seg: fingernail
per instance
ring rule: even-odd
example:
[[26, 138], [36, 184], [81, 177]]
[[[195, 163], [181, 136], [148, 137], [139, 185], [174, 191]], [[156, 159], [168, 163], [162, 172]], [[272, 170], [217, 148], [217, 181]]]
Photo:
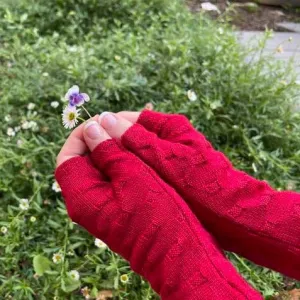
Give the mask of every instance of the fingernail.
[[99, 122], [104, 128], [108, 128], [112, 127], [116, 124], [117, 120], [115, 116], [112, 114], [108, 112], [103, 112], [99, 117]]
[[85, 126], [85, 131], [87, 136], [92, 139], [96, 139], [100, 137], [101, 133], [100, 127], [98, 123], [95, 121], [89, 121]]

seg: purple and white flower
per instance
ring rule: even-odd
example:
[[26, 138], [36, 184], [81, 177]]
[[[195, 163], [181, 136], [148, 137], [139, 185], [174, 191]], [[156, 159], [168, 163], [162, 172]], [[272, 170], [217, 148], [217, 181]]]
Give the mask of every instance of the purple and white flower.
[[65, 100], [69, 102], [70, 106], [80, 106], [89, 101], [90, 99], [90, 97], [85, 93], [81, 93], [79, 92], [79, 88], [77, 85], [73, 85], [68, 91], [65, 96]]

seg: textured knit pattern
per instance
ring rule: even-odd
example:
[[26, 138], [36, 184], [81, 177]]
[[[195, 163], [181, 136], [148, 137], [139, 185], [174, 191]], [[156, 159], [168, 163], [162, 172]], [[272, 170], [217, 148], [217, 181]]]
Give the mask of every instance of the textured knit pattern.
[[100, 144], [90, 155], [70, 159], [61, 165], [56, 171], [56, 178], [62, 189], [68, 212], [72, 220], [84, 227], [92, 234], [107, 243], [110, 249], [118, 253], [130, 262], [132, 269], [147, 279], [163, 300], [183, 300], [216, 299], [220, 300], [237, 299], [262, 299], [258, 293], [248, 286], [225, 257], [209, 234], [205, 231], [186, 204], [175, 191], [159, 178], [155, 172], [134, 155], [128, 152], [115, 140], [109, 140]]
[[138, 123], [133, 126], [122, 136], [122, 144], [150, 166], [168, 183], [173, 186], [189, 205], [198, 218], [224, 249], [235, 252], [259, 264], [273, 269], [293, 278], [300, 279], [300, 195], [294, 192], [278, 192], [271, 188], [266, 182], [256, 180], [245, 173], [234, 169], [228, 159], [221, 153], [213, 149], [211, 145], [202, 134], [196, 131], [184, 116], [176, 115], [170, 115], [154, 112], [144, 111], [139, 118]]

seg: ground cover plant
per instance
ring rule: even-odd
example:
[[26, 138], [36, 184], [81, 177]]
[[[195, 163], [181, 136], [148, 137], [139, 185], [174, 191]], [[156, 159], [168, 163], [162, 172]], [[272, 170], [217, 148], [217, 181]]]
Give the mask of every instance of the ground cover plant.
[[[295, 108], [300, 89], [290, 65], [283, 67], [274, 63], [272, 59], [261, 56], [251, 59], [253, 50], [259, 54], [264, 45], [264, 40], [254, 49], [242, 49], [235, 36], [223, 21], [212, 22], [203, 14], [191, 14], [182, 2], [171, 0], [158, 1], [76, 0], [35, 1], [31, 0], [7, 1], [0, 3], [0, 159], [0, 299], [77, 299], [92, 298], [105, 299], [112, 295], [116, 299], [157, 299], [148, 284], [132, 272], [126, 262], [112, 252], [101, 241], [96, 240], [68, 218], [59, 188], [54, 180], [55, 157], [69, 132], [61, 122], [61, 113], [65, 103], [61, 100], [71, 86], [78, 85], [91, 99], [88, 105], [89, 113], [94, 114], [104, 111], [141, 110], [147, 103], [159, 111], [185, 113], [196, 128], [205, 133], [214, 146], [225, 152], [237, 167], [268, 181], [278, 189], [299, 189], [300, 159], [300, 117]], [[233, 254], [228, 255], [246, 279], [267, 297], [298, 283], [284, 279], [280, 274], [256, 266]], [[276, 50], [282, 52], [284, 45]]]

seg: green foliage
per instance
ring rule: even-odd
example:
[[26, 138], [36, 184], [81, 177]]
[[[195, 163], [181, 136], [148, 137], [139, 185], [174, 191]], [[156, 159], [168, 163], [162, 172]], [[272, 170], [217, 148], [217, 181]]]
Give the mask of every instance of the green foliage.
[[[52, 190], [55, 158], [68, 133], [61, 125], [60, 115], [63, 104], [60, 100], [70, 86], [76, 83], [92, 97], [88, 109], [94, 114], [104, 111], [137, 110], [142, 108], [146, 102], [152, 102], [157, 110], [184, 113], [190, 118], [196, 128], [205, 133], [215, 146], [225, 152], [237, 167], [271, 183], [277, 188], [285, 188], [295, 182], [294, 188], [299, 190], [300, 156], [300, 118], [293, 108], [299, 90], [290, 65], [284, 68], [274, 63], [270, 57], [253, 56], [261, 51], [268, 36], [255, 49], [242, 49], [238, 44], [235, 36], [225, 25], [213, 23], [201, 15], [191, 15], [179, 1], [107, 0], [103, 1], [89, 0], [21, 1], [2, 1], [0, 5], [0, 113], [2, 121], [0, 128], [0, 195], [1, 199], [0, 226], [8, 227], [8, 233], [0, 235], [0, 296], [19, 299], [83, 299], [79, 289], [87, 286], [94, 296], [102, 289], [113, 290], [119, 299], [156, 299], [148, 285], [138, 276], [132, 273], [124, 261], [107, 249], [98, 249], [94, 244], [94, 239], [78, 226], [69, 221], [61, 195]], [[267, 296], [282, 288], [283, 282], [282, 277], [276, 273], [255, 266], [236, 256], [230, 257], [244, 276], [257, 288]], [[26, 124], [31, 121], [37, 123], [29, 129], [22, 128], [14, 137], [7, 136], [7, 129]], [[29, 198], [29, 211], [20, 211], [18, 201], [23, 198]], [[81, 276], [80, 281], [73, 282], [68, 276], [70, 270], [78, 270]], [[197, 102], [190, 102], [185, 93], [192, 88], [198, 96]], [[54, 253], [61, 253], [65, 259], [59, 264], [50, 261]], [[126, 285], [120, 283], [119, 276], [130, 273], [130, 282]], [[59, 101], [61, 105], [57, 109], [50, 106], [51, 101]], [[35, 109], [28, 109], [28, 103], [35, 103]]]
[[35, 273], [39, 276], [42, 276], [46, 271], [50, 270], [50, 265], [51, 263], [48, 258], [41, 255], [36, 255], [33, 259], [33, 265]]

